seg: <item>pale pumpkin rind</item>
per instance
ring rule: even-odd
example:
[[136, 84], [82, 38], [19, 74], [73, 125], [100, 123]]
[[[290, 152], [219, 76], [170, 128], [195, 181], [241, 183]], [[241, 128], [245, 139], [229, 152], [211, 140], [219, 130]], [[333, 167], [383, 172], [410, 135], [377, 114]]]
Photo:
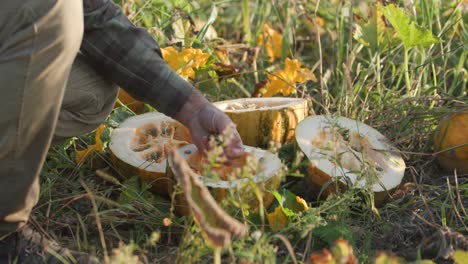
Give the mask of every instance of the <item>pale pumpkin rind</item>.
[[244, 144], [251, 146], [263, 148], [268, 148], [270, 141], [282, 144], [290, 142], [294, 140], [294, 131], [298, 123], [308, 115], [308, 104], [305, 99], [295, 98], [270, 97], [268, 98], [247, 98], [215, 102], [214, 105], [216, 106], [230, 117], [235, 124]]
[[[134, 116], [129, 118], [122, 123], [112, 132], [109, 147], [110, 157], [115, 169], [119, 172], [120, 175], [126, 178], [137, 176], [143, 182], [151, 185], [151, 191], [161, 195], [167, 196], [171, 193], [172, 184], [166, 176], [166, 168], [167, 156], [170, 148], [179, 146], [191, 143], [191, 137], [187, 128], [175, 120], [161, 113], [153, 113]], [[158, 153], [158, 161], [154, 160], [153, 153]], [[157, 134], [153, 134], [145, 135], [146, 131]], [[153, 131], [158, 128], [160, 132]]]
[[452, 172], [456, 169], [459, 174], [468, 174], [468, 109], [463, 110], [465, 111], [455, 112], [450, 114], [442, 118], [434, 134], [434, 146], [436, 152], [440, 152], [436, 157], [437, 161], [441, 167], [447, 171]]
[[353, 186], [370, 190], [374, 193], [374, 202], [378, 205], [382, 204], [390, 192], [399, 186], [404, 174], [405, 164], [401, 156], [395, 148], [389, 144], [387, 139], [376, 130], [360, 122], [343, 117], [323, 116], [311, 116], [303, 120], [296, 128], [296, 142], [309, 161], [306, 171], [306, 181], [312, 190], [318, 191], [331, 180], [336, 180], [321, 191], [326, 196], [346, 187], [346, 182], [350, 182]]
[[[196, 174], [200, 179], [209, 189], [215, 200], [219, 202], [227, 196], [228, 189], [242, 186], [239, 196], [245, 202], [249, 205], [252, 210], [258, 210], [258, 200], [254, 192], [250, 183], [254, 182], [256, 187], [262, 193], [263, 205], [265, 209], [273, 202], [274, 196], [267, 190], [275, 190], [279, 188], [281, 180], [280, 170], [282, 165], [280, 160], [276, 155], [264, 150], [244, 145], [245, 152], [249, 153], [253, 157], [259, 162], [263, 162], [262, 169], [258, 174], [250, 178], [243, 178], [228, 180], [215, 180]], [[176, 212], [181, 215], [188, 215], [190, 211], [183, 195], [175, 193], [173, 202]], [[197, 153], [197, 148], [193, 145], [186, 145], [178, 149], [179, 154], [187, 160], [189, 160], [191, 155]], [[171, 168], [172, 160], [169, 156], [167, 173], [168, 181], [176, 182]]]

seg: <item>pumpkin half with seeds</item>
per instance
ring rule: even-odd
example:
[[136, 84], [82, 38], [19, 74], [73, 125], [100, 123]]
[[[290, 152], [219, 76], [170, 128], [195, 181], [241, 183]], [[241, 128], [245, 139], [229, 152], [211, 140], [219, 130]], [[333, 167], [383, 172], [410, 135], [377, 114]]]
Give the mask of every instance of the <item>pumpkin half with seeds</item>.
[[[303, 120], [296, 128], [296, 140], [299, 147], [309, 160], [306, 180], [313, 187], [323, 188], [324, 194], [328, 194], [337, 191], [336, 187], [348, 185], [374, 192], [375, 203], [380, 204], [384, 201], [390, 191], [399, 186], [403, 177], [405, 169], [404, 161], [398, 152], [381, 133], [366, 124], [343, 117], [323, 116], [312, 116]], [[337, 184], [329, 184], [334, 180]]]
[[246, 98], [216, 102], [213, 104], [216, 106], [230, 117], [235, 124], [244, 144], [251, 146], [265, 148], [269, 146], [270, 141], [282, 144], [287, 143], [294, 140], [294, 131], [297, 124], [307, 116], [308, 112], [308, 104], [305, 99], [295, 98], [270, 97], [266, 98]]
[[191, 136], [188, 129], [180, 123], [164, 114], [152, 112], [131, 117], [122, 122], [112, 133], [109, 145], [112, 161], [117, 171], [124, 177], [131, 177], [136, 176], [140, 177], [141, 181], [152, 185], [151, 190], [162, 195], [166, 195], [170, 192], [172, 185], [165, 176], [167, 157], [171, 149], [191, 143]]
[[[251, 210], [258, 210], [259, 204], [257, 194], [262, 194], [262, 207], [267, 208], [273, 201], [275, 197], [267, 190], [274, 190], [279, 187], [281, 178], [281, 162], [279, 158], [272, 153], [265, 150], [244, 145], [244, 150], [246, 155], [228, 164], [221, 162], [214, 161], [211, 153], [206, 156], [201, 154], [194, 144], [183, 146], [177, 149], [178, 153], [183, 157], [199, 179], [209, 188], [212, 195], [218, 202], [225, 198], [229, 191], [236, 191], [236, 197], [240, 197], [244, 203], [249, 205]], [[176, 194], [174, 198], [174, 205], [177, 213], [183, 215], [189, 214], [189, 210], [185, 198], [181, 195]], [[171, 167], [173, 167], [172, 157], [169, 156], [167, 174], [169, 179], [175, 182], [174, 176]]]

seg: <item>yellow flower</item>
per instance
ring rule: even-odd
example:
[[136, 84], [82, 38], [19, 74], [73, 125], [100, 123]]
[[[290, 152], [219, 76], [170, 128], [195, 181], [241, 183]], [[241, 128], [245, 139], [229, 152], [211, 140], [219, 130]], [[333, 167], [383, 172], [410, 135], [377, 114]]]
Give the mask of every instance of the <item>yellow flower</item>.
[[86, 149], [82, 150], [76, 152], [75, 162], [78, 164], [83, 164], [90, 155], [91, 155], [95, 152], [102, 152], [104, 151], [103, 144], [101, 139], [101, 135], [105, 127], [105, 125], [100, 125], [97, 129], [95, 135], [95, 144], [93, 145], [89, 145]]
[[282, 43], [283, 35], [273, 29], [266, 24], [264, 24], [263, 29], [263, 34], [259, 35], [257, 39], [257, 45], [261, 46], [264, 45], [266, 50], [269, 57], [269, 61], [272, 62], [277, 58], [281, 58], [282, 54]]
[[171, 68], [184, 78], [195, 78], [195, 73], [193, 69], [197, 69], [206, 64], [209, 58], [209, 54], [205, 53], [200, 49], [188, 48], [182, 48], [180, 52], [173, 47], [169, 46], [161, 49], [163, 57]]
[[261, 89], [261, 93], [266, 97], [270, 97], [278, 93], [282, 93], [285, 97], [289, 95], [295, 90], [295, 83], [301, 83], [310, 80], [316, 80], [315, 76], [310, 69], [306, 68], [301, 68], [301, 65], [299, 61], [295, 59], [291, 59], [287, 58], [284, 69], [268, 75], [268, 81], [265, 86]]
[[298, 196], [296, 196], [296, 203], [300, 206], [302, 206], [302, 210], [299, 211], [307, 211], [309, 208], [307, 202], [302, 198]]

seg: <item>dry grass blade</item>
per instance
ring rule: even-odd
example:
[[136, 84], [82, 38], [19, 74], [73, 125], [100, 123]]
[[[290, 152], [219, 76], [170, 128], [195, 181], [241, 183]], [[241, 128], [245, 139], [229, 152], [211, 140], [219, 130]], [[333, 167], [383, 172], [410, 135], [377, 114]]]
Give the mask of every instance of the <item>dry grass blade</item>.
[[84, 181], [80, 180], [80, 182], [82, 186], [86, 191], [89, 198], [91, 202], [93, 210], [95, 215], [95, 219], [99, 234], [100, 240], [104, 255], [104, 263], [109, 263], [107, 247], [101, 221], [99, 216], [98, 207], [94, 198], [94, 196], [91, 190], [86, 184]]
[[246, 226], [230, 216], [218, 205], [208, 190], [198, 178], [194, 174], [187, 163], [176, 151], [172, 151], [171, 155], [173, 159], [173, 172], [179, 184], [184, 191], [187, 202], [196, 222], [200, 227], [207, 242], [214, 248], [225, 248], [230, 242], [232, 236], [240, 237], [246, 234], [247, 230]]

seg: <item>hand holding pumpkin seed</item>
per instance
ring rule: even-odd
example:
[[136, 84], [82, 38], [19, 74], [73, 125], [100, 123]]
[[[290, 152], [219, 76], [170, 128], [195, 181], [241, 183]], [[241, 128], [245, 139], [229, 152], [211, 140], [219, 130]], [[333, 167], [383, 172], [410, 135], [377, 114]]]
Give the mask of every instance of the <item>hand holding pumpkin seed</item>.
[[190, 130], [194, 144], [203, 152], [209, 149], [209, 144], [210, 137], [218, 135], [226, 135], [229, 140], [224, 149], [226, 157], [231, 160], [241, 157], [244, 154], [242, 141], [232, 121], [228, 116], [213, 105], [202, 95], [198, 91], [194, 91], [186, 103], [176, 116], [175, 118], [183, 124]]

